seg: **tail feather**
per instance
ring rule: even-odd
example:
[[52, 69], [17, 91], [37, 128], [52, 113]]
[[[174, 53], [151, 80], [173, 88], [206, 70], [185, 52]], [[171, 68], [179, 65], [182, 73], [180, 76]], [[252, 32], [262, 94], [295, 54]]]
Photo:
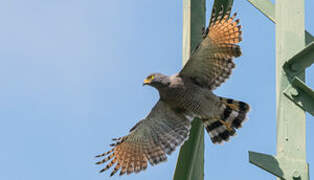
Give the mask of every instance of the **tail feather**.
[[203, 120], [206, 129], [209, 134], [211, 139], [213, 143], [222, 143], [223, 141], [227, 141], [231, 138], [229, 137], [236, 135], [236, 129], [241, 128], [242, 124], [246, 119], [247, 113], [249, 110], [249, 106], [246, 102], [238, 101], [231, 99], [219, 97], [222, 103], [222, 107], [221, 105], [222, 112], [219, 116], [209, 119]]

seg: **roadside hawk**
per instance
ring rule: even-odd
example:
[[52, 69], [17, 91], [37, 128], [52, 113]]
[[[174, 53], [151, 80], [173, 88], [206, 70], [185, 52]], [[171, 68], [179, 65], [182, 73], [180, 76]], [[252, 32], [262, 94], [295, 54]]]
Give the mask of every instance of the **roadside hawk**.
[[235, 20], [236, 14], [230, 17], [230, 9], [224, 16], [221, 10], [217, 15], [213, 13], [208, 27], [203, 33], [203, 39], [198, 46], [193, 52], [187, 63], [179, 73], [169, 76], [158, 73], [154, 73], [148, 76], [144, 81], [143, 85], [148, 85], [157, 89], [159, 93], [160, 98], [147, 117], [138, 122], [130, 131], [128, 135], [118, 138], [112, 139], [116, 142], [110, 145], [114, 148], [95, 157], [102, 157], [105, 158], [95, 164], [102, 164], [111, 160], [100, 172], [107, 170], [115, 164], [111, 177], [120, 169], [120, 175], [136, 172], [136, 173], [146, 169], [148, 161], [151, 165], [155, 165], [166, 160], [167, 158], [166, 154], [170, 154], [188, 138], [192, 120], [196, 117], [201, 119], [213, 143], [221, 143], [224, 141], [228, 141], [231, 136], [235, 135], [236, 129], [240, 128], [246, 117], [249, 107], [247, 103], [217, 96], [212, 91], [227, 79], [230, 75], [232, 70], [235, 66], [232, 58], [241, 56], [241, 50], [238, 44], [241, 40], [241, 27], [239, 24], [239, 19]]

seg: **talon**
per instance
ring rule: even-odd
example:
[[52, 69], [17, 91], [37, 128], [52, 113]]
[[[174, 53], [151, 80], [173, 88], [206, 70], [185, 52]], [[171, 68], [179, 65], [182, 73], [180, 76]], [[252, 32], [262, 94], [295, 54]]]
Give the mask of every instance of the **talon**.
[[228, 104], [229, 107], [234, 110], [238, 110], [238, 106], [234, 104]]
[[222, 124], [226, 126], [228, 131], [232, 131], [231, 124], [231, 123], [226, 122], [222, 120], [219, 120]]

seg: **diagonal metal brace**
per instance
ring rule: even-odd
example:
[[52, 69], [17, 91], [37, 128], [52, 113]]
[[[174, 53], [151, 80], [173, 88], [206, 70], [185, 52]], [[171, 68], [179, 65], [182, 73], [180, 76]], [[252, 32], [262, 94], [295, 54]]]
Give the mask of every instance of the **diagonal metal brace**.
[[[257, 9], [262, 13], [269, 19], [273, 22], [276, 23], [275, 12], [275, 5], [269, 0], [246, 0], [250, 3]], [[314, 37], [307, 31], [305, 31], [305, 41], [306, 45], [314, 41]]]
[[309, 87], [302, 81], [297, 77], [294, 77], [291, 83], [283, 92], [286, 96], [287, 97], [297, 105], [305, 111], [309, 112], [313, 117], [314, 115], [314, 91]]
[[295, 73], [303, 71], [314, 63], [314, 42], [311, 42], [310, 44], [306, 46], [306, 47], [296, 54], [284, 64], [284, 68], [289, 71], [293, 73]]
[[279, 163], [276, 158], [276, 157], [266, 154], [249, 151], [249, 162], [272, 174], [276, 176], [276, 177], [283, 178], [283, 172], [279, 165]]
[[283, 157], [279, 157], [266, 154], [249, 151], [249, 159], [250, 163], [251, 163], [272, 174], [281, 179], [288, 179], [299, 180], [308, 179], [309, 176], [307, 172], [308, 172], [308, 162], [307, 164], [304, 160], [292, 159], [288, 159]]
[[249, 2], [256, 8], [261, 12], [268, 18], [273, 22], [276, 23], [275, 16], [275, 7], [273, 3], [271, 1], [267, 0], [248, 0], [248, 2]]

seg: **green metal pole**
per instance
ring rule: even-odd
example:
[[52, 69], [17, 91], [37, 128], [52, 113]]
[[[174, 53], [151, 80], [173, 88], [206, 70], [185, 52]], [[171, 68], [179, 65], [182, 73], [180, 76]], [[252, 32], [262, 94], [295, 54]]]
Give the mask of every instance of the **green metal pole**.
[[277, 122], [277, 155], [273, 156], [265, 154], [253, 152], [249, 152], [249, 156], [250, 162], [263, 169], [275, 175], [280, 179], [289, 179], [293, 180], [297, 179], [304, 180], [308, 180], [309, 176], [308, 165], [306, 161], [306, 135], [305, 131], [306, 127], [305, 111], [314, 114], [313, 108], [314, 106], [314, 91], [304, 83], [305, 79], [305, 68], [310, 66], [314, 61], [313, 49], [314, 49], [313, 37], [309, 32], [305, 31], [304, 22], [304, 0], [276, 0], [275, 6], [268, 0], [247, 0], [250, 2], [276, 24], [276, 94]]
[[[173, 179], [176, 180], [204, 180], [204, 131], [203, 124], [200, 119], [195, 119], [192, 123], [189, 140], [185, 142], [180, 151], [175, 172]], [[199, 44], [202, 38], [202, 28], [205, 27], [205, 0], [183, 0], [183, 53], [183, 58], [182, 56], [183, 65], [187, 62], [193, 49]]]
[[[284, 95], [285, 88], [288, 88], [292, 80], [286, 72], [284, 71], [283, 66], [285, 62], [300, 50], [305, 47], [304, 7], [304, 0], [276, 0], [275, 12], [276, 22], [276, 90], [277, 98], [276, 96], [277, 119], [277, 157], [282, 163], [280, 164], [284, 172], [284, 176], [288, 179], [293, 179], [298, 178], [304, 180], [308, 180], [308, 169], [306, 159], [306, 127], [305, 114], [304, 110], [297, 106]], [[304, 70], [295, 75], [304, 82], [305, 79]]]
[[[183, 145], [180, 151], [175, 172], [173, 179], [176, 180], [204, 180], [204, 129], [202, 121], [199, 119], [194, 119], [192, 123], [189, 140]], [[199, 44], [202, 39], [202, 30], [205, 26], [206, 19], [205, 16], [205, 0], [183, 0], [183, 66], [187, 61], [190, 56], [192, 51]], [[213, 6], [219, 10], [223, 7], [224, 12], [232, 7], [233, 0], [215, 0]]]

